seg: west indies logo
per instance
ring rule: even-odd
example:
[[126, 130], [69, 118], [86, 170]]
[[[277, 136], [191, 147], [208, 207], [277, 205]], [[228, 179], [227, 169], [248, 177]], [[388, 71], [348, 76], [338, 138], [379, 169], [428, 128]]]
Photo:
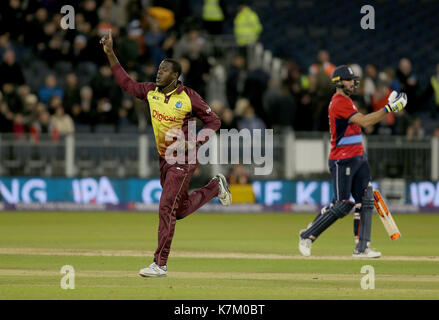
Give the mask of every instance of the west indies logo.
[[178, 101], [175, 106], [176, 106], [176, 108], [180, 109], [182, 106], [182, 102], [180, 101]]

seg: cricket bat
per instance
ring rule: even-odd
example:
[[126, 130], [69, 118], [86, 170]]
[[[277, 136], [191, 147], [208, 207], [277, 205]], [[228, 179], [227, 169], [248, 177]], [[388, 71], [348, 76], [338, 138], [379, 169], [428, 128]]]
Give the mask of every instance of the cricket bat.
[[374, 196], [374, 203], [375, 207], [384, 226], [391, 239], [391, 240], [395, 240], [401, 237], [401, 234], [396, 224], [381, 195], [379, 191], [377, 190], [373, 190]]

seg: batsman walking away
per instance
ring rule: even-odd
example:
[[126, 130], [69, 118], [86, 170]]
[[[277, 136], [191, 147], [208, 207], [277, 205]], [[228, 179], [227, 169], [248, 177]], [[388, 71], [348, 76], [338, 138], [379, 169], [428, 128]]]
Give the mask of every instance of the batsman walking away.
[[[392, 92], [388, 99], [388, 104], [380, 110], [364, 115], [358, 111], [350, 97], [359, 86], [359, 78], [349, 66], [342, 65], [333, 70], [332, 81], [336, 87], [336, 91], [331, 100], [328, 110], [331, 139], [331, 150], [328, 163], [332, 178], [334, 194], [334, 199], [332, 203], [319, 212], [313, 222], [309, 224], [307, 228], [300, 231], [299, 236], [299, 250], [303, 256], [310, 256], [313, 243], [320, 235], [336, 221], [346, 216], [354, 207], [359, 218], [354, 221], [358, 238], [352, 257], [361, 258], [379, 258], [381, 253], [370, 248], [372, 221], [372, 215], [374, 207], [374, 197], [368, 160], [362, 144], [362, 128], [373, 125], [381, 121], [388, 113], [401, 111], [407, 105], [407, 97], [405, 93]], [[354, 199], [355, 203], [349, 200], [351, 195]]]
[[124, 91], [146, 102], [150, 110], [152, 124], [159, 156], [162, 192], [159, 207], [158, 245], [154, 255], [154, 262], [146, 268], [140, 270], [139, 275], [146, 277], [161, 277], [167, 275], [167, 263], [176, 224], [176, 220], [183, 219], [217, 196], [223, 205], [231, 205], [232, 199], [225, 176], [219, 173], [205, 186], [189, 194], [189, 183], [194, 172], [197, 167], [197, 162], [187, 161], [170, 163], [166, 161], [167, 148], [175, 143], [166, 137], [177, 129], [185, 134], [184, 145], [186, 161], [188, 156], [188, 123], [195, 116], [202, 120], [206, 129], [218, 130], [221, 124], [220, 120], [198, 93], [191, 89], [184, 86], [178, 79], [181, 73], [181, 65], [174, 59], [164, 59], [160, 64], [155, 82], [137, 82], [131, 79], [120, 64], [113, 51], [113, 39], [110, 31], [108, 35], [104, 36], [100, 41], [110, 63], [115, 80]]

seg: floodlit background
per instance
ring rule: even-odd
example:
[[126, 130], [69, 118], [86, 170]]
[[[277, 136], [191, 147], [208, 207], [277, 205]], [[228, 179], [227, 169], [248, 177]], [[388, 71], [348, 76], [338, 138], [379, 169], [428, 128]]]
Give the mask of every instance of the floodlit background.
[[[236, 0], [110, 0], [56, 1], [0, 0], [0, 299], [228, 299], [235, 300], [268, 299], [439, 299], [438, 253], [439, 195], [439, 49], [439, 0], [324, 1], [310, 0], [257, 0], [244, 2]], [[158, 64], [165, 57], [177, 58], [183, 66], [182, 82], [200, 93], [222, 120], [222, 129], [273, 129], [273, 149], [262, 143], [264, 157], [273, 157], [273, 170], [270, 175], [256, 176], [254, 165], [246, 163], [200, 165], [191, 182], [191, 188], [200, 187], [219, 171], [227, 175], [235, 204], [223, 208], [216, 199], [177, 224], [166, 279], [143, 279], [136, 273], [151, 263], [157, 243], [158, 205], [161, 193], [157, 153], [147, 105], [119, 90], [98, 39], [112, 29], [116, 53], [123, 67], [138, 81], [154, 81]], [[334, 67], [348, 63], [361, 78], [361, 85], [353, 100], [360, 111], [366, 113], [382, 108], [392, 90], [407, 92], [409, 102], [405, 111], [387, 116], [381, 123], [363, 130], [374, 186], [381, 191], [403, 236], [391, 242], [377, 215], [373, 214], [372, 247], [383, 253], [382, 258], [368, 261], [352, 259], [354, 243], [352, 215], [338, 221], [313, 244], [312, 257], [302, 257], [297, 248], [299, 230], [304, 229], [321, 207], [331, 201], [333, 193], [326, 160], [330, 150], [327, 108], [334, 90], [329, 80]], [[213, 158], [222, 153], [254, 151], [255, 141], [216, 146], [209, 155]], [[362, 290], [363, 265], [374, 267], [375, 289]], [[64, 290], [59, 286], [66, 266], [75, 272], [75, 290]], [[175, 318], [173, 300], [159, 310], [168, 318]], [[61, 29], [61, 22], [75, 22], [74, 29]], [[71, 5], [62, 13], [62, 6]]]
[[[401, 206], [413, 205], [436, 210], [439, 206], [439, 114], [439, 25], [433, 13], [439, 10], [439, 1], [322, 1], [309, 0], [287, 1], [210, 1], [194, 0], [178, 1], [88, 0], [75, 2], [10, 0], [1, 2], [0, 29], [0, 199], [11, 208], [20, 203], [73, 202], [123, 206], [127, 203], [148, 204], [157, 203], [160, 195], [158, 162], [148, 108], [145, 103], [122, 92], [114, 80], [98, 39], [112, 29], [116, 53], [123, 67], [138, 81], [154, 81], [158, 64], [165, 57], [177, 58], [183, 66], [182, 82], [200, 93], [222, 119], [222, 129], [274, 129], [273, 150], [265, 149], [266, 155], [273, 156], [273, 170], [269, 176], [254, 176], [253, 165], [208, 165], [197, 168], [191, 187], [201, 186], [219, 171], [225, 173], [234, 185], [252, 186], [236, 188], [236, 201], [273, 205], [278, 204], [323, 205], [332, 198], [327, 161], [329, 142], [327, 108], [334, 90], [330, 83], [331, 74], [336, 65], [349, 64], [361, 78], [361, 86], [353, 100], [361, 112], [367, 113], [383, 107], [391, 90], [407, 92], [409, 104], [404, 112], [390, 115], [377, 125], [364, 129], [365, 142], [374, 180], [388, 199]], [[65, 4], [74, 8], [74, 29], [63, 29], [60, 24], [72, 10], [60, 11]], [[222, 147], [242, 153], [243, 144]]]

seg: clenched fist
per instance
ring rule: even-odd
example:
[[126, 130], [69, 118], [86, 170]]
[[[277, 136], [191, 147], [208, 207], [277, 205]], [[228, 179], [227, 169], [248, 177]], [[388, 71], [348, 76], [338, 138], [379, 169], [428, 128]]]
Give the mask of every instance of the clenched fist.
[[388, 99], [388, 103], [385, 107], [385, 109], [386, 113], [395, 112], [399, 112], [404, 109], [407, 103], [407, 97], [406, 93], [402, 93], [402, 92], [398, 94], [396, 91], [392, 91]]

